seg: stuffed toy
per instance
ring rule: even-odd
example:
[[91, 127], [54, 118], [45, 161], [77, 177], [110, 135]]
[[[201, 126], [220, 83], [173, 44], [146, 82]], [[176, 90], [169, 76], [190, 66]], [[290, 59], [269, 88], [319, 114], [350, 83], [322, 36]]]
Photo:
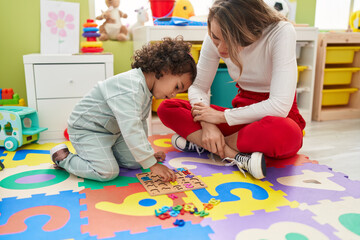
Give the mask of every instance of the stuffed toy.
[[122, 24], [121, 19], [122, 18], [127, 18], [127, 14], [122, 12], [118, 8], [120, 4], [120, 0], [105, 0], [106, 4], [109, 8], [99, 16], [95, 18], [98, 20], [102, 20], [105, 19], [105, 21], [99, 28], [99, 33], [101, 34], [99, 38], [100, 41], [105, 41], [109, 39], [112, 40], [124, 41], [128, 39], [127, 38], [128, 30], [126, 26]]
[[135, 11], [137, 14], [137, 22], [130, 26], [129, 31], [129, 35], [130, 39], [133, 39], [133, 32], [135, 28], [140, 27], [145, 25], [145, 22], [149, 21], [149, 17], [147, 11], [148, 10], [143, 8], [145, 7], [141, 7], [141, 8], [135, 10]]

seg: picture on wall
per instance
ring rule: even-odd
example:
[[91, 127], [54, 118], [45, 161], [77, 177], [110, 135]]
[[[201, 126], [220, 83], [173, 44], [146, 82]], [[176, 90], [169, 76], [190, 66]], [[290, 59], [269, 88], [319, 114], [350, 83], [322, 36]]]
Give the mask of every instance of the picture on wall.
[[41, 54], [64, 54], [68, 53], [71, 54], [79, 52], [79, 27], [80, 3], [72, 3], [55, 1], [41, 0], [40, 4], [41, 24]]

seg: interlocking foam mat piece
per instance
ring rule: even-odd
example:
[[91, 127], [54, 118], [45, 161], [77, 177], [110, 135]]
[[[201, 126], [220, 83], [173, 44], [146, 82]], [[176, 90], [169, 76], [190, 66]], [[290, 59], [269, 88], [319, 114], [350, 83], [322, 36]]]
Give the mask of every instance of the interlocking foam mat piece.
[[[148, 171], [121, 169], [119, 177], [109, 182], [98, 182], [76, 177], [64, 171], [53, 169], [49, 155], [49, 151], [56, 143], [26, 145], [14, 152], [9, 152], [0, 147], [0, 160], [4, 163], [6, 168], [0, 172], [0, 239], [181, 239], [216, 239], [220, 240], [235, 239], [317, 239], [360, 239], [360, 181], [352, 181], [343, 174], [332, 170], [303, 155], [297, 155], [291, 158], [282, 160], [267, 159], [267, 179], [257, 180], [248, 175], [244, 177], [235, 166], [229, 167], [205, 154], [178, 152], [170, 143], [171, 134], [148, 137], [155, 150], [165, 152], [167, 156], [164, 164], [173, 169], [186, 168], [201, 179], [207, 186], [206, 188], [193, 190], [166, 195], [150, 196], [136, 178], [136, 174]], [[183, 206], [181, 211], [176, 211], [179, 206]], [[65, 143], [73, 150], [70, 142]]]

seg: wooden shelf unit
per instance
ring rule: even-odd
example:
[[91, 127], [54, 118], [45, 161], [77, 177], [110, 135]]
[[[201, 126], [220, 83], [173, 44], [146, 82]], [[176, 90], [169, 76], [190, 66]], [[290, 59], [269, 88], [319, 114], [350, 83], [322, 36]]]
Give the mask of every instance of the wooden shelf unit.
[[[337, 106], [322, 106], [324, 83], [324, 72], [325, 68], [356, 67], [360, 67], [360, 51], [355, 52], [353, 62], [348, 64], [325, 64], [326, 56], [326, 48], [330, 46], [360, 46], [360, 33], [345, 33], [323, 33], [319, 34], [318, 42], [316, 67], [314, 91], [313, 112], [313, 120], [318, 121], [337, 120], [341, 119], [360, 118], [360, 90], [350, 95], [349, 103], [347, 105]], [[338, 88], [351, 87], [360, 89], [360, 70], [352, 75], [351, 84], [338, 86]]]

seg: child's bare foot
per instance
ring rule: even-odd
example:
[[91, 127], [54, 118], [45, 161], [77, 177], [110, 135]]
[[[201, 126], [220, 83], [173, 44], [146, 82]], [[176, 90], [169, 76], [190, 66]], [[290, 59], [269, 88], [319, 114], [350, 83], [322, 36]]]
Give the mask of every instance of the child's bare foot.
[[160, 151], [156, 153], [155, 152], [154, 156], [157, 160], [159, 162], [163, 162], [164, 161], [166, 156], [164, 152]]

